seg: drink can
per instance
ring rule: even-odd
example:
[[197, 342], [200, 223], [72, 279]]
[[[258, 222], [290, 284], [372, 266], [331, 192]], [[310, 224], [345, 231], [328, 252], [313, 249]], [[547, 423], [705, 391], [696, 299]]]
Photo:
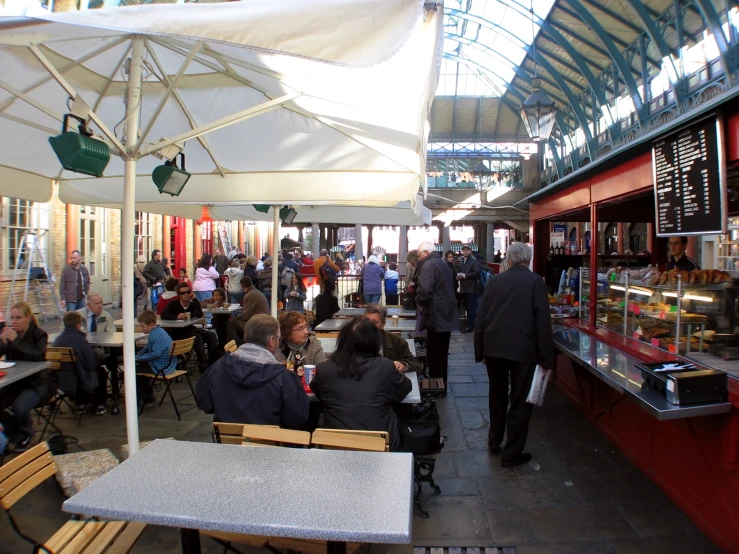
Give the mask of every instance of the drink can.
[[307, 386], [308, 385], [309, 385], [312, 380], [314, 375], [315, 375], [316, 367], [315, 365], [305, 365], [304, 368], [304, 380]]
[[186, 315], [186, 321], [189, 321], [191, 317], [191, 314], [189, 313], [184, 314]]

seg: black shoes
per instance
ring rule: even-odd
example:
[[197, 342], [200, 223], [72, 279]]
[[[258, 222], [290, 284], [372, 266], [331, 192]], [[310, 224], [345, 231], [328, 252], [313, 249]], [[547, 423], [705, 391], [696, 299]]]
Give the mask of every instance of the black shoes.
[[501, 466], [505, 468], [511, 468], [526, 464], [532, 460], [532, 454], [524, 452], [509, 459], [503, 459], [501, 462]]
[[14, 449], [17, 452], [24, 452], [29, 448], [34, 436], [33, 434], [28, 434], [27, 436], [20, 440], [15, 444]]
[[501, 448], [500, 444], [488, 443], [488, 448], [491, 454], [497, 455], [501, 452]]
[[461, 328], [460, 331], [462, 333], [469, 333], [473, 331], [474, 330], [473, 328], [465, 327], [463, 328]]

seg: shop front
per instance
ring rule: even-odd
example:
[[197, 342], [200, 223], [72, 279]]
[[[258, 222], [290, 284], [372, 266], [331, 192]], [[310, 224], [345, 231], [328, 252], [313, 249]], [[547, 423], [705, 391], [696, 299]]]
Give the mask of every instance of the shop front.
[[530, 197], [535, 271], [545, 278], [549, 287], [557, 356], [554, 383], [618, 448], [665, 490], [711, 539], [726, 551], [739, 551], [739, 218], [739, 206], [731, 189], [739, 163], [739, 112], [724, 105], [724, 112], [710, 112], [680, 125], [588, 171], [586, 175], [544, 190]]

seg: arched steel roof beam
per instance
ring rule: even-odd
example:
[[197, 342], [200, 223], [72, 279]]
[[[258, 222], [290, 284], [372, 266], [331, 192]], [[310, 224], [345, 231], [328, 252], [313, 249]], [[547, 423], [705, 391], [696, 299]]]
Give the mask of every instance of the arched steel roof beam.
[[[589, 151], [592, 143], [592, 134], [588, 125], [588, 120], [579, 101], [564, 81], [561, 76], [545, 58], [540, 58], [539, 62], [541, 65], [555, 81], [558, 87], [565, 95], [579, 122], [585, 136]], [[500, 33], [512, 42], [520, 46], [527, 53], [530, 51], [530, 47], [520, 39], [505, 29], [481, 17], [454, 9], [448, 9], [448, 12], [456, 16], [467, 19], [488, 28]]]
[[[444, 53], [443, 57], [465, 65], [472, 68], [488, 72], [500, 78], [495, 72], [486, 67], [480, 65], [473, 61], [448, 53]], [[551, 136], [548, 141], [551, 151], [553, 152], [558, 174], [561, 178], [563, 174], [563, 169], [562, 162], [556, 151], [556, 143]], [[511, 87], [507, 90], [523, 104], [526, 98], [515, 86], [511, 85]], [[520, 106], [516, 106], [504, 97], [500, 97], [500, 100], [508, 106], [515, 114], [519, 114], [520, 110]], [[559, 110], [555, 116], [557, 126], [561, 129], [566, 127], [562, 121]], [[539, 178], [537, 174], [537, 183]]]
[[[615, 45], [608, 34], [593, 15], [577, 0], [566, 0], [574, 9], [578, 16], [591, 30], [595, 35], [608, 50], [611, 58], [618, 68], [624, 80], [630, 95], [634, 104], [637, 115], [641, 124], [645, 123], [648, 115], [646, 106], [639, 94], [638, 88], [632, 73], [632, 69]], [[648, 89], [645, 82], [644, 90]]]
[[736, 48], [732, 48], [725, 36], [717, 13], [714, 8], [711, 0], [694, 0], [698, 6], [706, 26], [714, 36], [720, 53], [721, 66], [728, 78], [737, 70], [737, 53]]
[[[528, 83], [530, 79], [526, 76], [534, 73], [522, 65], [517, 64], [499, 52], [482, 43], [455, 34], [445, 33], [445, 38], [471, 47], [493, 56], [505, 63], [509, 69], [512, 69], [518, 77]], [[539, 78], [554, 88], [558, 90], [558, 85], [544, 76]], [[576, 86], [580, 87], [580, 84], [563, 76], [567, 80]], [[558, 98], [564, 104], [568, 103], [562, 98]], [[508, 81], [500, 77], [504, 82]]]
[[[686, 79], [679, 76], [672, 57], [672, 52], [654, 21], [649, 14], [640, 0], [626, 0], [643, 27], [652, 42], [657, 48], [664, 63], [669, 63], [672, 67], [672, 71], [668, 71], [668, 80], [674, 92], [677, 104], [679, 104], [684, 101], [687, 91]], [[678, 79], [674, 83], [669, 75], [673, 75]]]

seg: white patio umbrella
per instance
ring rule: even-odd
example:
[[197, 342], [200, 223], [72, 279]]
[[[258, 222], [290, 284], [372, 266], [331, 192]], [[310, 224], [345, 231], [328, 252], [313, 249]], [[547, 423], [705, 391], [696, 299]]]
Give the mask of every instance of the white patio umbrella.
[[[0, 18], [0, 194], [47, 202], [51, 196], [51, 179], [59, 180], [62, 198], [67, 187], [81, 186], [85, 193], [77, 203], [122, 203], [122, 252], [133, 252], [135, 203], [224, 203], [392, 205], [413, 199], [424, 178], [428, 110], [435, 88], [441, 54], [442, 11], [425, 11], [423, 0], [294, 1], [252, 0], [219, 4], [154, 5], [53, 14], [45, 18]], [[107, 143], [114, 155], [100, 180], [64, 172], [45, 139], [58, 133], [63, 114], [71, 112], [85, 119], [96, 136]], [[133, 336], [133, 286], [124, 278], [122, 288], [128, 441], [132, 454], [138, 449]], [[160, 195], [149, 178], [158, 162], [155, 156], [170, 159], [183, 147], [192, 177], [180, 197]], [[123, 255], [122, 275], [133, 273], [133, 257]]]

